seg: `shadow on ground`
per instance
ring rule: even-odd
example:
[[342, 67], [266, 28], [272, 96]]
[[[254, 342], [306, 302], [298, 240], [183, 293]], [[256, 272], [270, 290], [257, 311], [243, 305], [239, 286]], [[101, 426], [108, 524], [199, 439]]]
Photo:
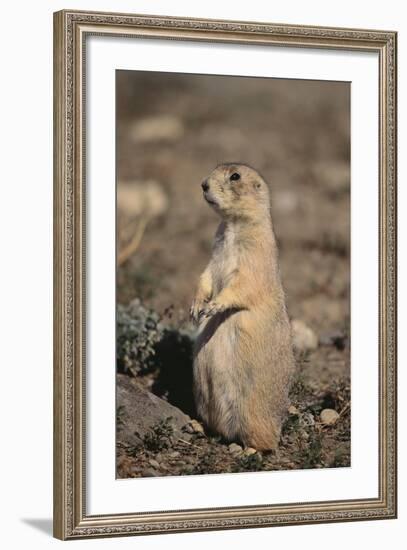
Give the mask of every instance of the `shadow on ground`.
[[21, 518], [21, 520], [24, 524], [28, 525], [33, 528], [50, 536], [52, 536], [53, 532], [53, 522], [52, 518]]

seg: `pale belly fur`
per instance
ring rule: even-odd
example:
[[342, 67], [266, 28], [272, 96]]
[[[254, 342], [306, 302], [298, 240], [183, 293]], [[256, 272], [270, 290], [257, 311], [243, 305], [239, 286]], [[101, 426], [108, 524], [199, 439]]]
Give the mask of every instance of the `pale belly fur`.
[[227, 312], [223, 314], [218, 314], [201, 324], [195, 346], [194, 375], [194, 390], [198, 414], [211, 429], [231, 440], [237, 439], [242, 440], [247, 430], [248, 401], [250, 392], [255, 390], [253, 378], [253, 369], [248, 366], [242, 348], [242, 335], [239, 322], [242, 315], [248, 316], [248, 312]]

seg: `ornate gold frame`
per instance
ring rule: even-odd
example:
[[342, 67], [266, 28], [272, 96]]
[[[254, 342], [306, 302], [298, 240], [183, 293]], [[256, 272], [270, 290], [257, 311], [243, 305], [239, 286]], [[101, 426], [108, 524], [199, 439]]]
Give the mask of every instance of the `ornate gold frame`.
[[[396, 518], [396, 42], [396, 32], [282, 25], [247, 22], [223, 21], [72, 11], [61, 11], [54, 14], [54, 357], [54, 535], [60, 539], [272, 526], [279, 525], [392, 518]], [[380, 134], [379, 139], [379, 250], [379, 497], [374, 499], [319, 502], [313, 503], [188, 510], [165, 512], [90, 516], [86, 514], [85, 473], [85, 375], [85, 228], [84, 111], [83, 88], [85, 70], [84, 53], [86, 36], [94, 33], [120, 36], [275, 45], [369, 51], [378, 53], [379, 67]]]

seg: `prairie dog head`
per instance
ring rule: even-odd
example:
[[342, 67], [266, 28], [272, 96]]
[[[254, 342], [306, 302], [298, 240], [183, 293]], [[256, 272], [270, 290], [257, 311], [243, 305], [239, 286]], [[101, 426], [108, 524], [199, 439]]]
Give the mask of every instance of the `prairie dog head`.
[[269, 214], [269, 197], [268, 186], [258, 172], [252, 168], [246, 165], [237, 163], [229, 163], [217, 166], [213, 171], [201, 184], [203, 193], [205, 199], [215, 211], [225, 219], [257, 219], [261, 213]]

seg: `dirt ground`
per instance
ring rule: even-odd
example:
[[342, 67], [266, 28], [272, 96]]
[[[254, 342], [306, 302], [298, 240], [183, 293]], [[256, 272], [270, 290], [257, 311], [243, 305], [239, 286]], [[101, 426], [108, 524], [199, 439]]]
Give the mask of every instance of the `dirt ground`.
[[[117, 169], [118, 191], [118, 248], [117, 301], [125, 306], [137, 297], [144, 307], [153, 311], [172, 329], [192, 332], [187, 316], [198, 278], [210, 257], [211, 243], [219, 219], [202, 198], [200, 183], [218, 163], [236, 161], [250, 164], [260, 171], [270, 186], [272, 216], [280, 250], [281, 273], [290, 317], [305, 322], [317, 339], [318, 347], [297, 352], [298, 371], [291, 395], [294, 408], [288, 418], [279, 451], [267, 455], [234, 453], [214, 435], [198, 432], [192, 445], [175, 443], [168, 432], [159, 451], [142, 444], [136, 449], [122, 444], [117, 448], [119, 477], [147, 475], [168, 475], [273, 469], [350, 466], [350, 303], [350, 89], [348, 83], [129, 72], [120, 70], [117, 74]], [[325, 407], [335, 409], [340, 416], [333, 426], [322, 423], [319, 415]], [[157, 375], [157, 368], [135, 376], [144, 387], [154, 388], [152, 381]], [[148, 466], [151, 460], [160, 467]], [[159, 396], [169, 399], [164, 391]]]

